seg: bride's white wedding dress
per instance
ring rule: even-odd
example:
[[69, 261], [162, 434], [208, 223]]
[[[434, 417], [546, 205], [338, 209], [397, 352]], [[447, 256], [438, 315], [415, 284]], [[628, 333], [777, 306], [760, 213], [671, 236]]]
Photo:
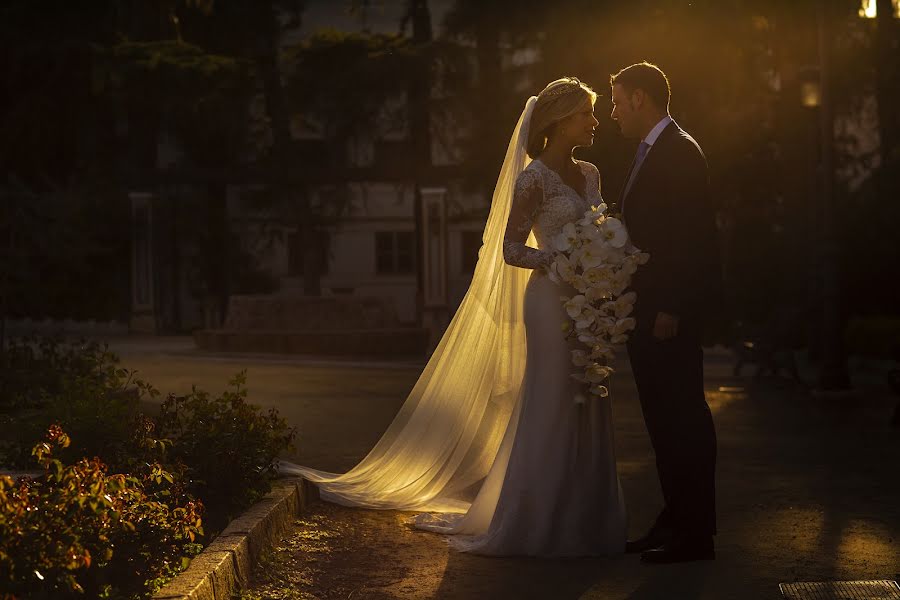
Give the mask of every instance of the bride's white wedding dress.
[[[592, 398], [571, 375], [575, 370], [561, 325], [569, 320], [559, 296], [574, 294], [567, 284], [556, 284], [544, 273], [552, 240], [566, 224], [579, 220], [591, 204], [600, 204], [599, 175], [592, 163], [579, 162], [587, 188], [580, 193], [565, 184], [558, 174], [538, 160], [529, 162], [524, 150], [528, 125], [536, 98], [531, 97], [512, 137], [493, 197], [478, 262], [470, 288], [400, 412], [371, 452], [347, 474], [334, 474], [281, 462], [281, 472], [302, 476], [318, 484], [323, 499], [351, 506], [424, 511], [415, 518], [416, 527], [447, 534], [451, 544], [459, 550], [492, 555], [575, 556], [622, 554], [626, 540], [624, 503], [617, 475], [610, 398]], [[580, 391], [588, 397], [586, 404], [577, 405], [574, 396]]]
[[[527, 341], [526, 368], [518, 402], [495, 461], [483, 487], [466, 514], [441, 517], [422, 515], [416, 520], [419, 527], [457, 535], [450, 540], [457, 549], [497, 555], [568, 556], [607, 555], [623, 553], [626, 536], [625, 509], [616, 468], [611, 408], [608, 398], [590, 398], [585, 386], [572, 378], [571, 350], [578, 348], [567, 344], [561, 326], [569, 320], [559, 296], [574, 296], [577, 292], [567, 284], [555, 284], [542, 268], [551, 255], [547, 250], [565, 225], [579, 220], [591, 205], [600, 205], [599, 174], [594, 164], [578, 161], [587, 186], [583, 196], [562, 181], [558, 174], [536, 159], [518, 177], [510, 218], [510, 232], [503, 243], [507, 264], [532, 270], [524, 294], [524, 319]], [[524, 242], [533, 229], [539, 249], [529, 248]], [[574, 400], [577, 392], [589, 397], [586, 403], [578, 406]], [[478, 516], [492, 514], [486, 532]]]

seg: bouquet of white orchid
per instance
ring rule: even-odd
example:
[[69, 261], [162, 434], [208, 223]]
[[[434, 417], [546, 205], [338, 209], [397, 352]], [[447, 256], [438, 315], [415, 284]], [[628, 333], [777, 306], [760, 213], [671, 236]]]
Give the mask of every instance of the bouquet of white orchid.
[[[567, 224], [553, 242], [558, 252], [548, 269], [548, 275], [556, 284], [563, 280], [579, 292], [572, 297], [560, 297], [571, 320], [564, 323], [563, 328], [567, 340], [577, 339], [586, 349], [572, 350], [572, 363], [580, 369], [571, 377], [589, 385], [590, 394], [605, 398], [609, 392], [605, 384], [613, 369], [609, 365], [614, 355], [613, 346], [624, 343], [635, 326], [635, 319], [630, 317], [636, 297], [635, 291], [626, 292], [631, 280], [638, 267], [649, 261], [649, 255], [634, 247], [621, 220], [606, 215], [607, 205], [591, 206], [579, 222]], [[575, 396], [575, 403], [584, 403], [586, 399], [581, 393]]]

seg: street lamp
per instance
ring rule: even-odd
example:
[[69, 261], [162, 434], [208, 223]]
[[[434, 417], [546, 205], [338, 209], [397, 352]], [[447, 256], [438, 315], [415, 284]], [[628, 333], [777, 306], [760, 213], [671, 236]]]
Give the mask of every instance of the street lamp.
[[839, 252], [835, 229], [835, 204], [834, 115], [832, 94], [830, 8], [832, 3], [827, 0], [821, 0], [817, 5], [817, 23], [819, 66], [818, 94], [815, 89], [814, 80], [808, 80], [803, 99], [804, 104], [816, 104], [819, 115], [820, 148], [819, 169], [821, 181], [819, 198], [821, 225], [821, 299], [822, 303], [821, 340], [822, 357], [816, 392], [821, 395], [843, 395], [850, 391], [850, 383], [844, 339], [844, 328], [838, 268]]
[[823, 180], [821, 153], [820, 109], [822, 100], [822, 90], [820, 78], [820, 71], [817, 65], [807, 65], [798, 71], [797, 76], [800, 105], [803, 109], [802, 119], [803, 139], [805, 139], [806, 172], [808, 176], [805, 197], [806, 227], [804, 245], [806, 252], [808, 307], [807, 335], [810, 359], [818, 362], [822, 359], [821, 344], [821, 335], [822, 329], [821, 262], [820, 187]]
[[807, 79], [801, 80], [800, 86], [801, 98], [801, 103], [804, 108], [817, 109], [821, 104], [821, 85], [816, 76], [816, 79]]

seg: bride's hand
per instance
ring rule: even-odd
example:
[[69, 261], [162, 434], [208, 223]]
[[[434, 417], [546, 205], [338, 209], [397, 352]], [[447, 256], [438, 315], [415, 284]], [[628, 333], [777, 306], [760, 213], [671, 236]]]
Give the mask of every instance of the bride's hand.
[[545, 273], [549, 273], [553, 264], [555, 261], [558, 254], [556, 251], [547, 251], [547, 254], [541, 266], [541, 270]]

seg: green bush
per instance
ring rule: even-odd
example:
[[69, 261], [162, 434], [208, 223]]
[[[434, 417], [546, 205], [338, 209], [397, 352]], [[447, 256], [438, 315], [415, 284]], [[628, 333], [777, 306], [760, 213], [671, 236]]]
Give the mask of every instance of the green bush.
[[274, 470], [273, 462], [281, 452], [291, 446], [296, 434], [272, 408], [264, 415], [257, 406], [247, 403], [246, 374], [242, 371], [229, 382], [230, 389], [217, 398], [195, 387], [190, 394], [183, 396], [171, 395], [163, 402], [158, 420], [158, 435], [171, 440], [171, 459], [184, 463], [192, 494], [207, 500], [208, 513], [206, 518], [210, 529], [217, 531], [236, 515], [268, 492]]
[[0, 351], [0, 370], [3, 376], [0, 380], [0, 410], [35, 409], [43, 408], [55, 396], [59, 395], [68, 381], [80, 378], [88, 378], [98, 382], [103, 382], [115, 376], [116, 356], [96, 342], [81, 341], [72, 343], [64, 343], [60, 337], [28, 336], [8, 339], [6, 348]]
[[29, 338], [11, 342], [0, 367], [0, 426], [5, 432], [6, 443], [0, 446], [0, 463], [23, 468], [30, 462], [30, 448], [54, 422], [60, 424], [77, 443], [59, 455], [61, 459], [72, 461], [85, 457], [97, 456], [114, 470], [130, 470], [133, 465], [158, 458], [157, 447], [149, 437], [155, 426], [140, 411], [141, 397], [159, 395], [150, 385], [134, 379], [132, 372], [120, 367], [117, 356], [96, 342], [65, 343], [55, 338]]
[[199, 551], [194, 541], [202, 533], [201, 504], [189, 498], [175, 478], [158, 464], [147, 464], [141, 473], [109, 475], [100, 459], [82, 459], [68, 466], [54, 457], [54, 452], [69, 446], [69, 438], [59, 427], [51, 427], [46, 441], [35, 446], [32, 453], [45, 474], [37, 478], [21, 478], [17, 483], [8, 477], [0, 477], [0, 593], [17, 597], [40, 598], [141, 598], [154, 591], [184, 566], [189, 557]]
[[[195, 497], [204, 504], [204, 542], [221, 530], [229, 521], [269, 491], [274, 459], [292, 444], [295, 433], [273, 409], [266, 413], [248, 403], [245, 373], [237, 374], [224, 394], [216, 397], [195, 388], [186, 396], [168, 396], [155, 418], [142, 413], [140, 401], [159, 397], [161, 393], [120, 366], [117, 356], [95, 343], [65, 344], [57, 339], [32, 339], [12, 343], [0, 363], [0, 466], [31, 467], [34, 445], [54, 423], [69, 434], [52, 448], [53, 458], [47, 468], [51, 476], [23, 484], [2, 483], [3, 510], [18, 511], [24, 506], [63, 506], [44, 527], [34, 512], [27, 521], [7, 519], [6, 523], [27, 523], [30, 533], [17, 532], [9, 541], [1, 523], [0, 559], [15, 585], [25, 586], [47, 580], [48, 590], [85, 589], [88, 597], [134, 589], [149, 589], [173, 573], [173, 543], [182, 541], [169, 528], [175, 509], [198, 515], [197, 505], [188, 504]], [[86, 497], [80, 504], [70, 486], [76, 481], [90, 481]], [[123, 496], [136, 508], [126, 510], [108, 505]], [[102, 540], [87, 533], [103, 529], [115, 524]], [[29, 540], [46, 547], [37, 555], [30, 554]], [[107, 560], [104, 548], [114, 548], [117, 559]], [[130, 476], [105, 476], [105, 470]], [[123, 522], [142, 525], [133, 531]], [[79, 559], [86, 551], [90, 565]], [[66, 483], [56, 480], [65, 472]], [[44, 579], [35, 578], [32, 566]]]

